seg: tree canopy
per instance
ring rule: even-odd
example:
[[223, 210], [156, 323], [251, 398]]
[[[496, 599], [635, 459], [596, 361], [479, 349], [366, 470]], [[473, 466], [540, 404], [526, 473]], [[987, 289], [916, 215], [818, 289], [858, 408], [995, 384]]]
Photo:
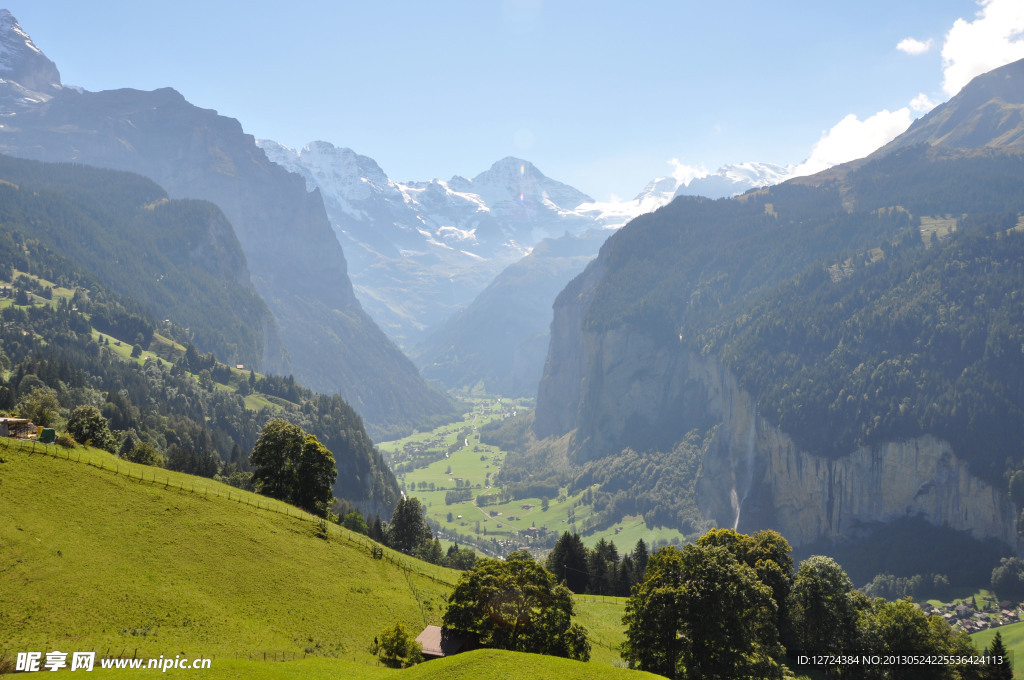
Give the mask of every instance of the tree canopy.
[[775, 624], [777, 608], [770, 588], [760, 581], [754, 569], [736, 558], [725, 546], [708, 544], [688, 544], [681, 551], [671, 547], [661, 549], [648, 561], [646, 578], [627, 603], [624, 619], [627, 629], [622, 655], [631, 667], [675, 678], [782, 678], [782, 671], [777, 659], [783, 654]]
[[478, 635], [482, 645], [506, 650], [553, 655], [581, 660], [589, 660], [590, 646], [584, 627], [570, 622], [573, 611], [572, 595], [566, 587], [558, 584], [553, 576], [524, 551], [512, 552], [505, 560], [485, 558], [477, 561], [473, 569], [463, 575], [449, 599], [442, 626]]
[[386, 532], [386, 536], [388, 545], [398, 550], [411, 554], [417, 551], [424, 542], [429, 541], [433, 538], [432, 532], [426, 522], [425, 510], [418, 498], [401, 498], [398, 503]]
[[250, 456], [250, 462], [253, 467], [253, 479], [261, 493], [292, 503], [312, 513], [326, 517], [332, 498], [332, 487], [337, 476], [337, 471], [333, 455], [314, 435], [306, 435], [301, 428], [282, 419], [274, 418], [265, 425]]

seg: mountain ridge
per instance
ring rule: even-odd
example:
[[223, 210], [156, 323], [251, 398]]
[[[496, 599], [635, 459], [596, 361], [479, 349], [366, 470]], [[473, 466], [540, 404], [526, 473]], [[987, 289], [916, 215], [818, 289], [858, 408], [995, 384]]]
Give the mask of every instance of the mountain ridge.
[[[669, 451], [693, 430], [707, 438], [693, 494], [706, 519], [745, 530], [774, 527], [805, 542], [851, 539], [862, 525], [893, 522], [907, 507], [940, 526], [956, 514], [939, 502], [942, 488], [977, 510], [973, 526], [955, 526], [1020, 547], [1013, 523], [1018, 509], [1008, 497], [1003, 473], [1024, 439], [1015, 424], [1024, 401], [1014, 382], [1024, 363], [1019, 354], [995, 349], [1023, 334], [1011, 292], [1017, 285], [1012, 257], [1020, 248], [1019, 220], [1024, 211], [1020, 146], [1004, 146], [1007, 128], [992, 123], [1009, 119], [985, 104], [993, 98], [976, 87], [1006, 78], [982, 78], [871, 157], [725, 201], [684, 198], [636, 219], [607, 240], [598, 257], [556, 299], [549, 356], [539, 389], [534, 429], [538, 437], [572, 436], [569, 457], [579, 465], [633, 452]], [[912, 443], [944, 464], [908, 472], [922, 497], [935, 498], [937, 505], [872, 506], [858, 451], [891, 450], [893, 461], [906, 454], [900, 443]], [[981, 103], [962, 139], [982, 143], [981, 149], [953, 149], [948, 129], [928, 140], [917, 136], [972, 100]], [[797, 517], [789, 497], [818, 497], [843, 498], [843, 508], [829, 506], [820, 525]], [[964, 474], [942, 466], [968, 467], [967, 485], [956, 491], [947, 482]], [[828, 468], [830, 474], [797, 482], [799, 470]], [[979, 329], [973, 341], [959, 334], [968, 327]], [[1001, 518], [992, 526], [982, 520], [994, 512]], [[856, 484], [861, 496], [841, 495]], [[875, 482], [887, 477], [875, 469]]]
[[776, 181], [785, 169], [770, 164], [748, 163], [725, 166], [714, 173], [699, 172], [693, 177], [668, 177], [653, 181], [631, 201], [598, 201], [573, 187], [548, 177], [529, 161], [509, 155], [469, 179], [456, 175], [449, 180], [395, 181], [370, 157], [323, 141], [311, 142], [298, 151], [267, 139], [257, 141], [271, 160], [304, 177], [309, 191], [319, 188], [336, 234], [345, 249], [356, 294], [373, 318], [395, 341], [412, 350], [482, 292], [504, 268], [524, 257], [542, 240], [606, 228], [609, 233], [636, 216], [668, 203], [677, 195], [701, 192], [715, 196], [731, 195]]
[[303, 179], [270, 162], [237, 120], [192, 105], [171, 87], [145, 92], [125, 88], [95, 93], [62, 88], [46, 101], [24, 101], [7, 109], [6, 123], [0, 130], [0, 153], [46, 161], [69, 161], [135, 172], [154, 180], [174, 198], [195, 198], [212, 201], [226, 214], [243, 248], [255, 288], [271, 311], [291, 360], [290, 367], [267, 362], [267, 368], [281, 373], [288, 369], [313, 389], [341, 393], [363, 416], [378, 436], [385, 431], [409, 427], [419, 418], [432, 418], [450, 411], [448, 399], [425, 384], [414, 366], [367, 316], [354, 295], [343, 250], [331, 230], [319, 192], [308, 193]]

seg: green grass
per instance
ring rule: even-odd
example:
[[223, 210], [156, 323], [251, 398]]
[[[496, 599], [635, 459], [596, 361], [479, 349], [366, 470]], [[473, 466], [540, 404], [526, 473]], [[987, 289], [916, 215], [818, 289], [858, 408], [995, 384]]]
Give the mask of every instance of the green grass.
[[948, 604], [957, 604], [968, 603], [974, 600], [980, 609], [986, 609], [998, 606], [999, 601], [994, 592], [988, 589], [961, 588], [953, 591], [953, 597], [946, 601], [931, 599], [926, 600], [927, 603], [935, 607], [941, 607]]
[[[593, 514], [593, 508], [583, 503], [584, 490], [572, 495], [564, 492], [557, 498], [549, 499], [548, 510], [542, 510], [542, 498], [524, 498], [477, 508], [474, 500], [445, 505], [446, 492], [456, 490], [457, 481], [472, 484], [472, 498], [501, 491], [496, 485], [495, 478], [504, 463], [506, 452], [481, 442], [478, 428], [512, 410], [525, 407], [522, 403], [492, 398], [469, 398], [473, 408], [463, 419], [436, 429], [378, 445], [408, 495], [418, 497], [425, 506], [429, 518], [438, 525], [445, 536], [461, 536], [473, 546], [490, 554], [504, 553], [521, 546], [529, 546], [538, 554], [544, 553], [546, 545], [566, 531], [582, 532], [584, 524]], [[583, 541], [592, 548], [601, 538], [614, 541], [620, 552], [629, 552], [641, 537], [650, 547], [657, 541], [682, 541], [685, 537], [676, 530], [662, 527], [648, 528], [640, 517], [627, 517], [612, 526], [584, 534]], [[412, 469], [408, 461], [431, 454], [438, 460]], [[445, 457], [445, 453], [461, 434], [461, 446]], [[539, 528], [540, 538], [534, 538], [531, 534]]]
[[625, 629], [621, 621], [625, 611], [626, 598], [595, 596], [574, 596], [574, 608], [578, 622], [587, 629], [592, 638], [591, 661], [614, 665], [621, 663], [620, 646], [625, 640]]
[[[375, 634], [399, 621], [414, 629], [441, 622], [445, 599], [460, 574], [385, 550], [385, 560], [373, 560], [369, 540], [331, 524], [322, 539], [317, 520], [293, 507], [203, 478], [129, 463], [96, 449], [47, 447], [0, 440], [0, 632], [0, 653], [12, 658], [19, 651], [90, 651], [112, 656], [213, 658], [213, 667], [202, 675], [215, 678], [362, 677], [501, 678], [617, 678], [629, 673], [611, 666], [619, 662], [615, 647], [621, 642], [621, 606], [581, 601], [579, 620], [591, 630], [595, 660], [588, 664], [531, 655], [481, 651], [399, 672], [379, 667], [368, 649]], [[139, 670], [132, 674], [148, 678], [158, 672]], [[297, 659], [289, 662], [262, 661], [267, 657]], [[99, 677], [124, 671], [94, 671]]]
[[970, 635], [979, 651], [983, 651], [991, 642], [996, 632], [1000, 632], [1003, 642], [1007, 649], [1014, 667], [1013, 678], [1018, 679], [1024, 679], [1024, 621], [983, 631]]
[[933, 217], [921, 216], [920, 230], [922, 239], [926, 246], [930, 247], [934, 240], [944, 238], [957, 229], [957, 219], [950, 216], [942, 217]]
[[293, 661], [266, 661], [243, 658], [213, 658], [209, 670], [169, 670], [165, 673], [155, 669], [121, 670], [95, 668], [88, 677], [99, 679], [124, 677], [129, 673], [131, 678], [204, 677], [238, 680], [310, 680], [343, 678], [347, 680], [504, 680], [511, 678], [533, 680], [623, 680], [661, 677], [646, 673], [546, 656], [491, 650], [476, 650], [448, 658], [429, 661], [404, 670], [397, 670], [377, 665], [369, 665], [345, 659], [317, 657], [300, 658]]
[[316, 523], [293, 508], [207, 480], [164, 470], [135, 466], [92, 449], [84, 455], [96, 464], [120, 469], [120, 473], [50, 456], [0, 449], [4, 503], [0, 511], [0, 541], [5, 547], [4, 577], [0, 583], [0, 626], [8, 649], [110, 650], [152, 656], [185, 653], [200, 656], [269, 653], [319, 654], [373, 663], [368, 648], [375, 634], [398, 620], [413, 628], [440, 621], [441, 606], [458, 574], [388, 553], [390, 560], [373, 560], [363, 540], [332, 524], [327, 541], [316, 536]]

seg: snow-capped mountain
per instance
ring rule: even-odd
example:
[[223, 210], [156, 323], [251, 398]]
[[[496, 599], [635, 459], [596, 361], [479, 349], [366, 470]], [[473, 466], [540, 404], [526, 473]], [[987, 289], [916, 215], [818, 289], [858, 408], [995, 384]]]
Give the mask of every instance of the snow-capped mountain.
[[595, 229], [616, 229], [639, 215], [657, 209], [681, 194], [699, 194], [717, 198], [782, 181], [789, 169], [768, 164], [750, 163], [724, 166], [715, 172], [693, 171], [656, 179], [632, 200], [596, 201], [573, 187], [547, 177], [530, 162], [508, 156], [471, 179], [456, 176], [447, 181], [395, 182], [373, 159], [321, 140], [296, 151], [271, 140], [260, 140], [258, 144], [271, 160], [304, 177], [310, 191], [319, 189], [338, 238], [344, 247], [355, 289], [368, 313], [400, 344], [411, 348], [427, 330], [469, 304], [504, 268], [528, 254], [541, 240], [579, 234]]
[[594, 200], [570, 186], [547, 177], [528, 161], [508, 157], [471, 179], [456, 176], [447, 181], [397, 182], [390, 179], [373, 159], [325, 142], [313, 142], [298, 152], [268, 139], [257, 142], [271, 160], [304, 177], [309, 190], [319, 189], [337, 235], [344, 248], [355, 288], [365, 308], [398, 342], [410, 345], [424, 329], [440, 322], [472, 301], [504, 267], [524, 257], [541, 239], [579, 233], [601, 226], [619, 226], [624, 222], [587, 209]]
[[8, 111], [22, 105], [39, 103], [47, 100], [62, 89], [59, 72], [55, 64], [42, 53], [8, 10], [0, 8], [0, 109]]
[[790, 178], [795, 170], [795, 166], [782, 166], [766, 163], [749, 162], [737, 164], [727, 164], [712, 173], [696, 177], [676, 190], [674, 196], [686, 195], [719, 198], [734, 196], [752, 189], [778, 184]]
[[605, 202], [595, 202], [579, 206], [577, 210], [592, 216], [607, 228], [622, 226], [631, 219], [659, 208], [681, 195], [703, 196], [716, 199], [739, 195], [749, 190], [780, 183], [790, 178], [796, 166], [781, 166], [765, 163], [749, 162], [724, 165], [714, 172], [677, 165], [674, 174], [653, 179], [636, 197], [628, 201], [616, 200]]

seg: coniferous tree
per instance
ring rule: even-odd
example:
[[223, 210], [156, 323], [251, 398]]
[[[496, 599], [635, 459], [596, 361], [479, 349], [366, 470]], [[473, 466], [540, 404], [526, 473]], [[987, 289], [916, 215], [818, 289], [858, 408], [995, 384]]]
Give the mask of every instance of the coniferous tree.
[[1002, 639], [1001, 633], [997, 631], [990, 646], [985, 650], [984, 655], [990, 658], [985, 665], [983, 672], [983, 676], [984, 680], [1013, 680], [1013, 674], [1012, 666], [1008, 652]]
[[387, 543], [391, 547], [409, 554], [415, 553], [423, 542], [433, 539], [432, 533], [426, 522], [426, 515], [425, 510], [418, 498], [402, 498], [396, 507], [386, 533]]
[[573, 532], [566, 531], [558, 540], [546, 559], [546, 567], [555, 576], [558, 581], [564, 583], [573, 593], [582, 593], [586, 591], [590, 576], [587, 555], [587, 550], [580, 536]]

